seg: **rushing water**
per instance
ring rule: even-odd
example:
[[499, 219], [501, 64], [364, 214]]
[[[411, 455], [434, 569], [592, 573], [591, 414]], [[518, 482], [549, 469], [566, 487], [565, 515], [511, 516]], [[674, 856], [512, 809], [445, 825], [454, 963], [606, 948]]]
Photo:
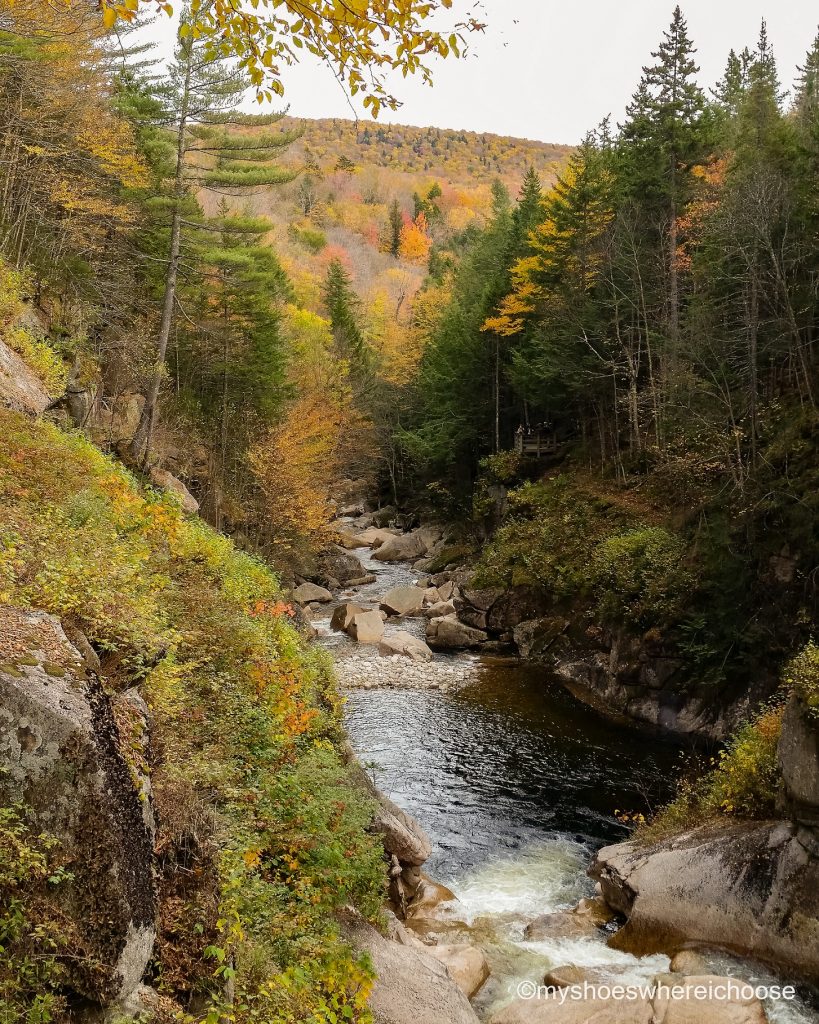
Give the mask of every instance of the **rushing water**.
[[[378, 786], [425, 827], [433, 841], [433, 854], [424, 869], [458, 894], [443, 922], [427, 922], [427, 929], [445, 941], [473, 941], [486, 951], [493, 973], [474, 1003], [483, 1017], [504, 1000], [522, 978], [541, 982], [545, 969], [568, 964], [601, 968], [621, 982], [646, 981], [668, 968], [667, 956], [637, 958], [609, 949], [602, 937], [523, 942], [523, 927], [537, 915], [570, 907], [594, 889], [585, 872], [595, 850], [628, 834], [616, 812], [651, 812], [670, 795], [681, 749], [646, 730], [612, 723], [574, 698], [545, 670], [498, 659], [481, 660], [461, 654], [455, 662], [463, 672], [463, 685], [450, 690], [389, 688], [355, 689], [348, 694], [346, 717], [349, 734], [362, 762], [368, 765]], [[390, 587], [412, 582], [416, 576], [406, 565], [383, 566], [364, 550], [362, 561], [379, 579], [356, 593], [355, 600], [374, 601]], [[773, 1022], [784, 1024], [819, 1021], [802, 1003], [767, 1008]], [[767, 976], [750, 965], [713, 957], [710, 968], [751, 980]], [[387, 627], [422, 631], [423, 620], [402, 620]], [[331, 646], [347, 642], [326, 636]], [[375, 674], [379, 655], [372, 648]]]

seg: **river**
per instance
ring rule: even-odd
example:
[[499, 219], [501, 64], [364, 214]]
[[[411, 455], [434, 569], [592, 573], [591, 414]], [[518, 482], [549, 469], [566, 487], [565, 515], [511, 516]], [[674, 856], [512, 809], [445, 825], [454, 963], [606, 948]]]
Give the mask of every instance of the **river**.
[[[568, 964], [605, 969], [620, 981], [646, 981], [669, 968], [667, 956], [637, 958], [609, 949], [602, 934], [593, 938], [559, 938], [537, 943], [523, 941], [523, 927], [538, 915], [569, 908], [594, 891], [585, 871], [596, 848], [625, 838], [629, 830], [617, 817], [623, 813], [649, 813], [670, 796], [682, 748], [650, 731], [611, 722], [569, 694], [546, 670], [502, 659], [437, 653], [431, 664], [419, 667], [427, 676], [419, 686], [418, 666], [407, 664], [407, 684], [397, 683], [391, 666], [390, 685], [383, 685], [385, 670], [400, 659], [381, 659], [375, 647], [361, 647], [328, 630], [326, 617], [316, 622], [325, 644], [335, 652], [341, 682], [354, 677], [359, 684], [347, 691], [346, 722], [351, 742], [379, 788], [424, 825], [435, 847], [424, 870], [458, 894], [442, 922], [426, 922], [426, 931], [446, 942], [468, 941], [482, 946], [493, 973], [473, 1003], [484, 1019], [525, 979], [542, 982], [545, 969]], [[391, 586], [412, 584], [418, 575], [409, 566], [378, 563], [368, 549], [355, 552], [377, 581], [355, 591], [355, 600], [374, 602]], [[816, 1024], [819, 1016], [801, 1002], [765, 1007], [773, 1024]], [[716, 954], [708, 958], [709, 967], [718, 972], [770, 981], [767, 971]], [[424, 619], [389, 620], [386, 632], [402, 629], [423, 635]]]

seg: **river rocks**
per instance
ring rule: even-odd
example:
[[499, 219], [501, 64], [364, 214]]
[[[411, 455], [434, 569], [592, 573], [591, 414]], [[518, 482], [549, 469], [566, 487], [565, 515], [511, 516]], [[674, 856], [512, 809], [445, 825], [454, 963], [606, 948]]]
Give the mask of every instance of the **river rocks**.
[[168, 471], [152, 467], [149, 476], [152, 484], [177, 499], [186, 513], [193, 514], [199, 510], [199, 503], [190, 493], [185, 485], [176, 477]]
[[350, 552], [337, 545], [331, 545], [320, 553], [317, 560], [318, 564], [318, 571], [315, 580], [333, 590], [335, 586], [348, 584], [367, 575], [366, 571], [360, 560]]
[[452, 979], [444, 965], [423, 949], [391, 942], [358, 916], [346, 912], [342, 919], [342, 932], [354, 948], [369, 954], [377, 977], [368, 1004], [376, 1024], [478, 1024], [478, 1019], [465, 994]]
[[406, 657], [416, 662], [429, 662], [432, 658], [432, 652], [423, 640], [408, 633], [401, 631], [383, 637], [378, 646], [379, 653], [384, 656], [401, 656]]
[[455, 607], [451, 601], [440, 601], [426, 608], [425, 614], [428, 619], [438, 618], [455, 615]]
[[459, 621], [455, 616], [442, 616], [444, 617], [430, 619], [427, 624], [426, 633], [428, 643], [431, 647], [441, 649], [468, 649], [478, 647], [488, 639], [487, 634], [480, 630], [472, 628]]
[[377, 560], [390, 562], [397, 561], [413, 561], [427, 552], [427, 546], [419, 530], [411, 533], [392, 536], [379, 545], [373, 556]]
[[[427, 586], [425, 580], [424, 582], [423, 590], [424, 590], [423, 596], [424, 606], [430, 606], [442, 603], [442, 599], [438, 590], [433, 586]], [[422, 586], [422, 581], [418, 580], [417, 585]]]
[[[54, 836], [60, 842], [60, 860], [73, 875], [48, 894], [66, 921], [72, 956], [66, 963], [67, 987], [104, 1007], [127, 999], [140, 983], [153, 951], [155, 900], [152, 872], [154, 831], [149, 784], [138, 763], [145, 746], [137, 720], [143, 713], [139, 703], [124, 697], [118, 712], [65, 634], [58, 620], [44, 613], [2, 607], [0, 613], [0, 798], [5, 805], [24, 801], [33, 830]], [[134, 737], [121, 738], [116, 719], [134, 723]], [[96, 960], [94, 970], [85, 966]]]
[[572, 965], [564, 965], [547, 971], [544, 977], [544, 984], [559, 989], [579, 985], [596, 985], [611, 982], [611, 978], [606, 973], [604, 969], [583, 967]]
[[350, 645], [338, 650], [336, 656], [336, 675], [341, 687], [349, 689], [385, 688], [447, 691], [459, 688], [467, 683], [481, 670], [476, 662], [459, 659], [441, 659], [424, 662], [401, 657], [385, 657], [373, 659], [369, 648]]
[[378, 644], [384, 633], [384, 623], [378, 611], [373, 609], [354, 612], [347, 628], [348, 634], [360, 644]]
[[456, 586], [452, 579], [445, 581], [435, 587], [439, 595], [439, 599], [442, 601], [449, 601], [456, 595]]
[[479, 948], [466, 944], [442, 944], [428, 947], [427, 952], [445, 966], [450, 976], [467, 997], [471, 998], [479, 991], [490, 975], [489, 965], [485, 955]]
[[383, 794], [378, 793], [379, 806], [371, 827], [373, 831], [380, 834], [387, 854], [394, 855], [402, 864], [420, 866], [429, 858], [432, 848], [430, 839], [417, 821], [401, 809]]
[[487, 627], [487, 613], [483, 611], [467, 606], [462, 606], [457, 612], [457, 616], [460, 622], [474, 629], [485, 631]]
[[628, 918], [627, 924], [611, 939], [613, 946], [641, 954], [660, 951], [671, 953], [688, 944], [730, 949], [759, 960], [786, 966], [790, 975], [819, 980], [819, 846], [814, 833], [786, 823], [712, 823], [647, 846], [631, 842], [601, 849], [589, 872], [599, 881], [605, 901]]
[[372, 518], [373, 524], [377, 527], [383, 529], [389, 526], [396, 514], [395, 506], [389, 505], [372, 512]]
[[674, 955], [671, 960], [670, 967], [671, 972], [687, 975], [701, 975], [706, 973], [706, 964], [704, 958], [694, 951], [687, 949], [679, 952]]
[[303, 605], [313, 602], [322, 603], [326, 603], [332, 601], [332, 594], [325, 588], [313, 583], [308, 582], [304, 582], [293, 591], [293, 597], [296, 602]]
[[582, 916], [568, 911], [560, 911], [542, 915], [536, 918], [527, 925], [524, 931], [525, 940], [531, 942], [539, 942], [557, 938], [566, 938], [571, 939], [591, 937], [598, 932], [598, 926], [591, 918]]
[[330, 622], [330, 625], [333, 630], [345, 632], [348, 630], [354, 616], [368, 609], [363, 606], [353, 602], [345, 602], [334, 609]]
[[380, 600], [380, 607], [390, 615], [407, 616], [419, 615], [423, 610], [423, 604], [424, 596], [420, 589], [414, 586], [401, 586], [390, 589]]
[[778, 760], [783, 782], [785, 808], [796, 820], [808, 825], [819, 826], [819, 718], [813, 717], [798, 696], [793, 694], [785, 711], [778, 748]]

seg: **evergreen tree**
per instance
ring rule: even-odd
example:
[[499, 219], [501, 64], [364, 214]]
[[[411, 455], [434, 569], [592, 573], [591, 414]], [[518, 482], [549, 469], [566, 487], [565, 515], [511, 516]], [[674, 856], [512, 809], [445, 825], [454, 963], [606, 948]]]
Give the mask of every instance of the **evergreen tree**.
[[398, 200], [395, 197], [390, 204], [388, 216], [387, 250], [394, 258], [398, 257], [400, 250], [401, 238], [401, 234], [403, 227], [403, 218]]
[[[184, 210], [194, 186], [239, 195], [292, 180], [294, 176], [271, 163], [276, 152], [294, 140], [298, 133], [255, 132], [251, 135], [229, 132], [231, 128], [242, 126], [263, 128], [274, 125], [283, 114], [253, 115], [240, 113], [236, 108], [246, 92], [247, 82], [236, 65], [210, 51], [198, 36], [196, 20], [184, 13], [179, 28], [177, 48], [163, 92], [166, 106], [163, 122], [174, 128], [175, 146], [171, 176], [166, 192], [170, 223], [155, 361], [140, 422], [131, 445], [131, 456], [136, 461], [147, 457], [157, 413], [168, 343], [175, 314], [184, 224]], [[214, 167], [190, 159], [195, 153], [207, 156]]]

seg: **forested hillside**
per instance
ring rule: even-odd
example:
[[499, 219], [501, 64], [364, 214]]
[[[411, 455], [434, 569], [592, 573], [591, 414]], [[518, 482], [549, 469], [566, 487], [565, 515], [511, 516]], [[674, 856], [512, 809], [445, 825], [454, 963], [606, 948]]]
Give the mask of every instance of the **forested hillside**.
[[[819, 168], [819, 40], [809, 47], [798, 79], [786, 94], [764, 26], [756, 45], [730, 53], [724, 77], [707, 91], [697, 82], [694, 46], [680, 11], [641, 76], [623, 124], [605, 123], [589, 134], [552, 190], [530, 175], [517, 202], [497, 185], [493, 217], [446, 280], [451, 300], [431, 331], [420, 363], [412, 421], [399, 437], [413, 473], [458, 507], [469, 501], [479, 477], [478, 518], [488, 514], [485, 489], [535, 479], [510, 495], [511, 519], [485, 551], [482, 572], [487, 584], [536, 583], [569, 602], [594, 602], [596, 623], [669, 637], [712, 704], [727, 687], [734, 699], [763, 684], [768, 668], [808, 635], [816, 598], [817, 187]], [[517, 433], [550, 447], [545, 460], [517, 458], [512, 452]]]
[[[256, 15], [216, 0], [182, 9], [173, 57], [159, 62], [133, 3], [15, 1], [0, 7], [0, 680], [19, 724], [2, 748], [15, 771], [0, 770], [0, 1018], [38, 1023], [97, 1018], [116, 1002], [119, 982], [148, 983], [153, 1021], [368, 1023], [374, 964], [345, 936], [344, 915], [379, 925], [386, 891], [422, 895], [429, 838], [390, 804], [385, 827], [347, 747], [330, 659], [313, 648], [311, 616], [327, 611], [326, 628], [423, 676], [437, 648], [481, 649], [532, 661], [607, 711], [717, 742], [740, 730], [710, 781], [687, 789], [655, 831], [726, 815], [784, 817], [778, 750], [786, 693], [814, 730], [819, 499], [817, 329], [819, 322], [819, 37], [807, 41], [797, 81], [783, 83], [764, 23], [756, 41], [737, 40], [720, 81], [705, 87], [681, 9], [642, 70], [622, 122], [606, 119], [576, 147], [381, 122], [299, 121], [272, 107], [281, 63], [303, 46], [329, 61], [374, 114], [388, 105], [384, 69], [426, 74], [425, 56], [459, 54], [464, 35], [484, 28], [469, 17], [447, 36], [424, 26], [449, 3], [403, 0], [376, 25], [361, 4], [275, 5], [287, 43], [272, 45]], [[351, 551], [359, 546], [379, 562], [406, 562], [407, 583], [360, 609], [347, 590], [378, 582]], [[421, 636], [384, 632], [404, 611], [427, 619]], [[41, 718], [62, 738], [50, 746], [28, 721], [32, 692]], [[442, 973], [464, 1022], [476, 1019], [462, 988]], [[96, 863], [91, 835], [115, 836]], [[77, 850], [51, 831], [55, 813]], [[394, 849], [369, 833], [397, 834]]]

